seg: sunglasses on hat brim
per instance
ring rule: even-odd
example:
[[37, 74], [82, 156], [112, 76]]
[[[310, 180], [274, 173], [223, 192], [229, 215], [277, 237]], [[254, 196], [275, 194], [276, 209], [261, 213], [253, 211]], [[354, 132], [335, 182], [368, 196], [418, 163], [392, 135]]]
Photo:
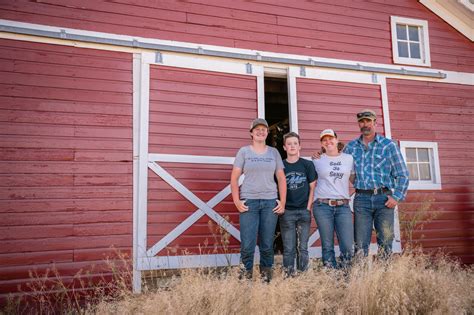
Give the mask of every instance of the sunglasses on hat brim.
[[362, 113], [358, 113], [357, 116], [358, 119], [365, 118], [370, 118], [375, 119], [376, 117], [373, 113], [369, 112], [360, 112]]

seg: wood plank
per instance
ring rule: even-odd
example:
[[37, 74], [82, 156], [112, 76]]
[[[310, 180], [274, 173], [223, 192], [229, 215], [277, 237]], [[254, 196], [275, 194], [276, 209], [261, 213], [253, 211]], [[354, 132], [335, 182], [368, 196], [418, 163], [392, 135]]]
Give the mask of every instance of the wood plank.
[[65, 101], [50, 99], [37, 99], [24, 96], [20, 97], [16, 97], [0, 96], [0, 109], [33, 111], [38, 112], [54, 112], [92, 114], [108, 114], [124, 116], [132, 116], [132, 108], [131, 104], [117, 104], [111, 103], [71, 101]]
[[[55, 70], [50, 67], [50, 71], [39, 74], [8, 72], [0, 72], [0, 84], [4, 85], [27, 86], [52, 88], [51, 87], [62, 89], [75, 90], [86, 90], [90, 93], [99, 92], [132, 93], [132, 85], [130, 81], [124, 84], [124, 82], [101, 79], [78, 78], [74, 76], [53, 76], [49, 74]], [[93, 69], [88, 70], [93, 76], [94, 72]], [[109, 78], [113, 78], [111, 73]]]
[[93, 93], [84, 93], [84, 91], [78, 90], [71, 90], [52, 87], [45, 87], [23, 86], [0, 84], [0, 95], [10, 97], [21, 97], [36, 98], [46, 100], [52, 99], [55, 100], [83, 101], [102, 102], [105, 100], [112, 102], [110, 103], [130, 104], [132, 103], [132, 97], [131, 93], [96, 91]]
[[112, 236], [109, 235], [105, 236], [70, 237], [56, 238], [28, 239], [30, 240], [11, 240], [2, 242], [2, 248], [0, 248], [0, 253], [14, 253], [25, 252], [42, 251], [61, 250], [78, 249], [107, 248], [111, 246], [120, 247], [131, 246], [131, 242], [132, 240], [131, 235], [114, 235]]
[[41, 162], [32, 162], [28, 161], [16, 162], [9, 161], [5, 162], [0, 162], [0, 173], [3, 174], [76, 174], [95, 174], [99, 173], [104, 174], [115, 174], [119, 173], [124, 174], [132, 174], [132, 167], [131, 163], [109, 162], [105, 163], [97, 162], [75, 162], [73, 163], [69, 162], [53, 161], [45, 163]]
[[[150, 84], [150, 90], [155, 92], [164, 91], [168, 93], [174, 93], [179, 94], [181, 93], [203, 95], [215, 97], [227, 97], [249, 99], [255, 99], [255, 87], [252, 89], [241, 88], [237, 86], [232, 88], [224, 87], [220, 86], [218, 87], [214, 86], [210, 86], [206, 84], [198, 84], [183, 82], [168, 82], [164, 81], [152, 80]], [[255, 81], [251, 82], [254, 83]]]
[[173, 67], [167, 67], [154, 65], [150, 65], [150, 83], [159, 87], [160, 83], [169, 82], [186, 83], [212, 86], [219, 87], [225, 87], [232, 88], [237, 87], [241, 89], [256, 89], [256, 81], [254, 77], [251, 77], [242, 75], [228, 74], [209, 71], [188, 69]]
[[41, 63], [37, 62], [7, 59], [0, 59], [0, 71], [6, 73], [30, 74], [37, 75], [42, 75], [47, 74], [50, 76], [65, 78], [70, 78], [72, 77], [84, 79], [91, 79], [124, 82], [131, 82], [132, 80], [130, 70], [104, 69], [97, 68], [83, 67], [80, 65], [69, 65], [53, 66], [49, 63]]
[[16, 148], [3, 148], [0, 151], [0, 161], [70, 161], [74, 160], [74, 150], [70, 149], [45, 149], [41, 148], [35, 149], [30, 149], [24, 148], [20, 150]]
[[0, 187], [22, 187], [29, 186], [27, 187], [58, 186], [72, 186], [74, 182], [74, 178], [72, 174], [57, 174], [53, 175], [45, 174], [20, 174], [10, 175], [0, 174]]
[[75, 224], [73, 228], [72, 235], [77, 236], [101, 236], [122, 235], [126, 234], [132, 236], [132, 230], [133, 226], [132, 226], [131, 222], [120, 222], [118, 223], [113, 223], [103, 224], [99, 223], [81, 224]]
[[[14, 200], [0, 200], [0, 213], [5, 213], [4, 219], [7, 213], [18, 215], [20, 224], [25, 224], [29, 222], [34, 222], [30, 224], [36, 224], [35, 217], [45, 216], [44, 220], [41, 219], [39, 224], [47, 224], [47, 218], [53, 214], [61, 216], [63, 215], [70, 216], [73, 211], [90, 211], [95, 214], [95, 211], [104, 211], [110, 214], [108, 211], [125, 211], [124, 213], [132, 211], [132, 199], [121, 199], [109, 200], [106, 202], [101, 202], [102, 198], [96, 199], [81, 199], [81, 200], [69, 198], [70, 199], [56, 199]], [[15, 225], [14, 217], [4, 224]], [[31, 220], [24, 221], [29, 214]], [[61, 222], [62, 218], [58, 217], [56, 222]], [[117, 215], [118, 219], [123, 218], [123, 215]], [[65, 222], [73, 223], [69, 219]]]
[[129, 247], [122, 247], [118, 248], [112, 248], [90, 249], [74, 249], [74, 261], [77, 262], [88, 261], [109, 260], [113, 261], [113, 259], [122, 259], [131, 257], [132, 253], [132, 249]]
[[73, 262], [73, 250], [65, 250], [63, 251], [35, 252], [27, 253], [16, 253], [0, 254], [0, 265], [5, 267], [22, 265], [23, 266], [27, 265], [46, 264], [50, 263]]
[[26, 226], [14, 226], [0, 227], [0, 240], [5, 241], [42, 238], [55, 238], [68, 237], [73, 235], [73, 227], [72, 223], [67, 225]]
[[233, 108], [255, 108], [256, 93], [253, 99], [236, 98], [228, 97], [212, 97], [204, 95], [189, 95], [185, 93], [178, 94], [176, 93], [169, 93], [162, 91], [150, 91], [150, 100], [151, 110], [155, 109], [155, 104], [159, 104], [160, 102], [179, 103], [186, 103], [194, 105], [223, 106], [221, 104], [227, 103], [226, 107], [230, 110]]
[[11, 110], [0, 110], [0, 121], [15, 123], [32, 123], [39, 124], [41, 123], [59, 125], [57, 124], [68, 125], [95, 126], [113, 126], [131, 129], [131, 116], [107, 115], [73, 113], [40, 112], [33, 111]]
[[58, 69], [58, 65], [73, 66], [80, 66], [81, 68], [104, 69], [111, 69], [113, 73], [118, 70], [130, 73], [132, 69], [131, 60], [132, 58], [130, 54], [126, 53], [108, 51], [104, 51], [92, 49], [85, 49], [67, 46], [62, 46], [38, 43], [24, 42], [4, 39], [0, 39], [0, 45], [2, 48], [2, 59], [13, 60], [16, 62], [21, 61], [32, 62], [36, 64], [46, 64]]
[[132, 198], [132, 188], [125, 186], [73, 186], [71, 187], [6, 187], [0, 191], [0, 199], [57, 199], [70, 198], [74, 199], [103, 198], [105, 203], [108, 198]]

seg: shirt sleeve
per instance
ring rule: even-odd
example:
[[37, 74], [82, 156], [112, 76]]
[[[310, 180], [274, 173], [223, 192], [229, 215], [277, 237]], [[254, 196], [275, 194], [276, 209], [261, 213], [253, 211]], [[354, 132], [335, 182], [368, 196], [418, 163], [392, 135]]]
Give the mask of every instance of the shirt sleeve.
[[276, 172], [276, 171], [284, 169], [284, 165], [281, 157], [279, 151], [273, 148], [272, 147], [276, 162], [276, 167], [275, 174]]
[[308, 161], [308, 163], [306, 163], [306, 167], [307, 173], [306, 175], [308, 180], [308, 183], [311, 183], [317, 179], [317, 174], [314, 165], [311, 161]]
[[392, 197], [397, 201], [401, 201], [405, 198], [409, 183], [409, 175], [407, 167], [405, 162], [397, 145], [393, 141], [390, 148], [391, 159], [390, 157], [391, 165], [391, 174], [395, 181], [395, 185], [394, 192]]
[[316, 175], [315, 179], [317, 180], [319, 176], [318, 175], [316, 168], [316, 164], [318, 160], [313, 160], [312, 162], [314, 170], [315, 170], [315, 175]]
[[245, 160], [244, 151], [245, 151], [244, 147], [243, 147], [239, 149], [235, 158], [233, 166], [237, 168], [243, 169]]

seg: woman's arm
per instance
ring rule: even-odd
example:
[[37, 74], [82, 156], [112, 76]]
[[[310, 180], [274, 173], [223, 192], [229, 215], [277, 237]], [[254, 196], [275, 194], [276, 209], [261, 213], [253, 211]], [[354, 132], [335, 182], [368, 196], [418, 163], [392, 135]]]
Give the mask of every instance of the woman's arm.
[[308, 199], [308, 203], [307, 208], [310, 212], [311, 211], [313, 203], [315, 187], [316, 187], [316, 182], [318, 181], [314, 181], [308, 184], [310, 189]]
[[352, 173], [349, 178], [350, 183], [353, 184], [354, 184], [355, 178], [356, 175], [353, 173]]
[[231, 178], [231, 190], [233, 201], [235, 205], [239, 212], [243, 212], [248, 211], [248, 208], [243, 201], [240, 200], [239, 190], [239, 186], [238, 182], [240, 177], [243, 171], [239, 168], [235, 167], [232, 169]]
[[276, 173], [276, 174], [278, 185], [279, 196], [280, 200], [277, 200], [277, 206], [272, 210], [276, 213], [279, 214], [283, 214], [285, 210], [286, 198], [287, 192], [287, 188], [286, 177], [283, 169], [279, 169]]

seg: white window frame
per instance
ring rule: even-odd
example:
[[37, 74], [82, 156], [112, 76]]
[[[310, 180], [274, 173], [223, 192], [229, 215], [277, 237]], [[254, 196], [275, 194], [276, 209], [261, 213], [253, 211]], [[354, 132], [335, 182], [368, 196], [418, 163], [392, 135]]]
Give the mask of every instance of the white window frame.
[[[395, 16], [391, 16], [391, 30], [392, 48], [393, 60], [395, 64], [402, 64], [431, 67], [431, 65], [429, 40], [428, 23], [426, 20], [413, 19]], [[398, 44], [396, 28], [396, 24], [400, 24], [414, 26], [421, 28], [421, 31], [419, 32], [420, 44], [420, 59], [412, 58], [400, 57], [398, 54]]]
[[430, 149], [430, 155], [429, 153], [432, 176], [433, 179], [429, 181], [417, 180], [410, 180], [408, 189], [413, 190], [442, 190], [441, 181], [441, 177], [439, 161], [438, 146], [437, 142], [431, 142], [409, 141], [400, 141], [400, 147], [402, 155], [405, 161], [407, 161], [406, 150], [408, 148], [426, 149]]

